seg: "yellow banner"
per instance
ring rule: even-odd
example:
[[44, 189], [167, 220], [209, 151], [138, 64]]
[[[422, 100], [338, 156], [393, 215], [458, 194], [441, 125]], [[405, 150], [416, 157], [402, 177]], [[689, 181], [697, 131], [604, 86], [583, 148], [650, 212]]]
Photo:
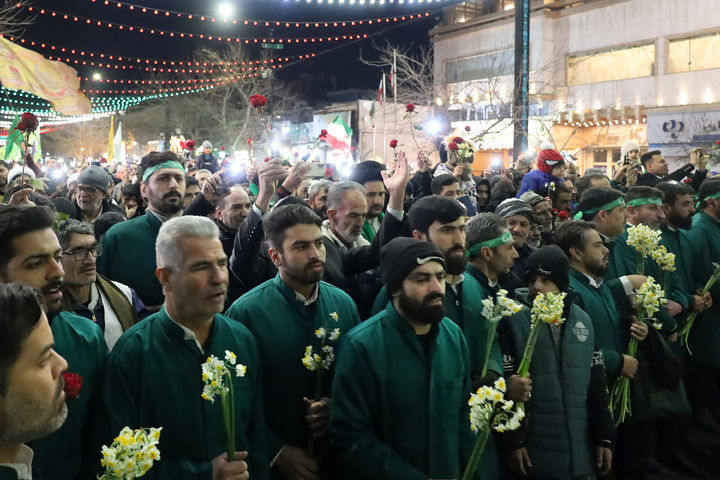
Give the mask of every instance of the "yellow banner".
[[5, 88], [24, 91], [49, 101], [53, 109], [65, 115], [79, 115], [91, 113], [91, 102], [79, 91], [80, 83], [76, 70], [60, 62], [47, 60], [38, 53], [17, 45], [4, 38], [0, 38], [0, 81]]

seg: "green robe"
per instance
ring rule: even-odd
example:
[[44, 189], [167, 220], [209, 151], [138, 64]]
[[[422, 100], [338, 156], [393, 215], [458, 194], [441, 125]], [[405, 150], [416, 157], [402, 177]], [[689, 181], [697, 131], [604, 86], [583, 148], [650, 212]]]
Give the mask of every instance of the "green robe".
[[[315, 352], [320, 348], [320, 340], [314, 332], [321, 327], [327, 327], [329, 331], [339, 327], [342, 336], [360, 322], [355, 304], [345, 292], [325, 282], [319, 282], [319, 294], [316, 301], [307, 306], [297, 300], [296, 293], [281, 280], [279, 274], [275, 278], [265, 282], [244, 295], [229, 308], [225, 315], [240, 322], [248, 328], [258, 344], [262, 367], [263, 404], [267, 420], [270, 457], [274, 457], [285, 444], [304, 447], [310, 437], [305, 418], [308, 410], [302, 398], [314, 399], [318, 372], [308, 370], [302, 362], [306, 346], [312, 345]], [[325, 374], [321, 394], [326, 397], [330, 396], [332, 372]], [[338, 321], [331, 319], [330, 313], [337, 313]], [[326, 342], [332, 346], [336, 342]]]
[[466, 343], [459, 327], [446, 318], [432, 328], [427, 339], [429, 345], [426, 351], [413, 328], [399, 316], [391, 302], [385, 310], [354, 329], [342, 339], [337, 364], [330, 424], [334, 446], [349, 470], [346, 478], [361, 478], [377, 480], [398, 480], [459, 479], [474, 444], [474, 436], [470, 429], [468, 400], [470, 395], [469, 361]]
[[[675, 274], [686, 299], [688, 311], [683, 314], [676, 317], [679, 329], [683, 327], [689, 313], [693, 308], [695, 304], [695, 299], [693, 294], [696, 288], [694, 276], [694, 253], [693, 248], [688, 237], [688, 231], [682, 230], [671, 230], [666, 224], [662, 224], [660, 228], [662, 232], [660, 244], [666, 247], [667, 251], [675, 254], [675, 263], [676, 269]], [[682, 349], [678, 348], [672, 349], [677, 355], [680, 350], [686, 353], [684, 346]]]
[[51, 327], [55, 343], [55, 351], [67, 360], [68, 366], [67, 372], [75, 373], [82, 377], [82, 391], [76, 399], [67, 401], [68, 411], [67, 418], [61, 429], [29, 444], [34, 452], [33, 466], [43, 473], [43, 477], [61, 480], [74, 480], [80, 478], [94, 478], [94, 467], [99, 466], [101, 445], [96, 441], [95, 428], [96, 409], [101, 403], [100, 399], [101, 389], [107, 363], [108, 349], [101, 329], [93, 322], [71, 312], [63, 311], [53, 317]]
[[608, 376], [608, 385], [612, 383], [622, 370], [623, 364], [623, 355], [627, 350], [630, 338], [629, 324], [621, 320], [612, 294], [609, 287], [603, 282], [598, 289], [591, 285], [588, 278], [582, 273], [571, 268], [569, 272], [570, 280], [570, 287], [580, 295], [576, 300], [576, 304], [590, 315], [597, 345], [602, 351]]
[[186, 339], [183, 329], [169, 317], [164, 308], [125, 332], [115, 346], [110, 357], [107, 379], [104, 389], [104, 397], [110, 420], [110, 430], [105, 441], [109, 443], [123, 427], [163, 427], [158, 447], [161, 453], [161, 460], [155, 464], [145, 477], [172, 480], [205, 480], [211, 477], [213, 459], [225, 452], [225, 437], [221, 402], [218, 396], [213, 403], [200, 397], [204, 387], [201, 366], [211, 354], [224, 361], [226, 349], [236, 354], [238, 363], [247, 366], [246, 376], [242, 377], [232, 376], [235, 404], [235, 419], [236, 451], [249, 451], [246, 460], [251, 478], [267, 479], [270, 459], [267, 453], [260, 385], [261, 366], [257, 347], [251, 334], [241, 324], [217, 314], [204, 353], [200, 350], [193, 339]]
[[162, 221], [149, 210], [145, 215], [114, 225], [103, 237], [100, 242], [104, 249], [102, 255], [97, 258], [97, 272], [104, 276], [133, 288], [145, 305], [150, 306], [158, 306], [164, 303], [164, 296], [162, 288], [155, 275], [156, 265], [155, 243]]
[[[692, 229], [686, 234], [696, 256], [694, 267], [694, 273], [695, 287], [703, 289], [715, 269], [714, 263], [720, 263], [720, 222], [703, 212], [694, 215]], [[693, 356], [698, 362], [720, 368], [720, 280], [713, 287], [710, 291], [713, 298], [713, 306], [698, 316], [690, 333], [690, 346]]]
[[[365, 238], [368, 242], [372, 243], [377, 232], [374, 231], [369, 219], [366, 219], [363, 225], [361, 234], [363, 238]], [[385, 213], [381, 213], [378, 219], [381, 224], [384, 218]]]

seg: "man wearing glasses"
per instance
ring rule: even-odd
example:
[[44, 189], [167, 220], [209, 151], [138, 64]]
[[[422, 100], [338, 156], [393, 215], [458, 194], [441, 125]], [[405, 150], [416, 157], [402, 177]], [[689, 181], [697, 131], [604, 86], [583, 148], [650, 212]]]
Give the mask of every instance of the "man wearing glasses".
[[123, 208], [112, 204], [106, 199], [110, 181], [110, 176], [105, 170], [97, 166], [90, 166], [80, 173], [77, 180], [75, 202], [76, 211], [72, 218], [87, 223], [92, 224], [102, 213], [111, 212], [117, 212], [125, 215]]
[[102, 254], [102, 245], [98, 245], [90, 224], [71, 219], [61, 223], [56, 234], [62, 250], [61, 264], [65, 272], [62, 308], [94, 321], [103, 331], [108, 348], [111, 350], [122, 333], [149, 314], [142, 302], [131, 288], [121, 283], [112, 281], [96, 273], [96, 258]]

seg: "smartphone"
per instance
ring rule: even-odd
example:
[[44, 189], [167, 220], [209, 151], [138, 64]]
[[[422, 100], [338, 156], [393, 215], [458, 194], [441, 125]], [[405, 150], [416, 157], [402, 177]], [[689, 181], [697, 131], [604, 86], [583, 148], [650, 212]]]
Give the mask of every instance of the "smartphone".
[[325, 163], [317, 162], [309, 162], [312, 167], [307, 174], [307, 176], [315, 178], [324, 178], [325, 176], [326, 167]]
[[502, 165], [501, 161], [496, 159], [497, 160], [493, 160], [492, 165], [492, 174], [495, 176], [501, 175]]

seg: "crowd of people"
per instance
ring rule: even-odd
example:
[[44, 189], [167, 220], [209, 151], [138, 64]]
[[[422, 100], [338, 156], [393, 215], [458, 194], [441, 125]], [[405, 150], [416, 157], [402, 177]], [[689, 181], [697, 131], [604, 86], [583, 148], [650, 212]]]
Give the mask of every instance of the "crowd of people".
[[[702, 149], [693, 150], [687, 165], [671, 173], [661, 150], [642, 153], [638, 143], [627, 142], [612, 178], [596, 168], [578, 172], [573, 162], [545, 143], [536, 154], [522, 154], [512, 169], [492, 166], [475, 177], [472, 158], [448, 147], [435, 167], [421, 151], [411, 161], [402, 150], [386, 164], [368, 160], [355, 165], [347, 177], [308, 178], [312, 164], [267, 158], [254, 169], [235, 173], [214, 158], [208, 141], [193, 165], [172, 151], [147, 153], [138, 165], [111, 170], [92, 164], [56, 184], [37, 189], [38, 170], [0, 163], [0, 291], [0, 479], [90, 480], [101, 473], [101, 446], [110, 444], [122, 428], [162, 427], [161, 457], [146, 475], [158, 479], [399, 480], [460, 479], [476, 442], [469, 421], [469, 394], [505, 378], [505, 398], [523, 406], [526, 414], [519, 430], [495, 434], [487, 444], [476, 479], [711, 479], [720, 464], [720, 285], [703, 292], [720, 262], [720, 178], [710, 176]], [[632, 295], [661, 268], [649, 257], [640, 272], [627, 229], [639, 224], [660, 232], [662, 245], [675, 256], [675, 270], [669, 273], [657, 328], [637, 318]], [[228, 458], [221, 403], [204, 400], [202, 365], [212, 356], [222, 359], [230, 355], [248, 370], [232, 379], [231, 408], [237, 456]], [[562, 323], [541, 326], [528, 376], [517, 374], [532, 325], [530, 311], [537, 294], [565, 293]], [[607, 389], [621, 377], [630, 378], [633, 412], [617, 428]], [[523, 307], [493, 328], [483, 313], [483, 301], [507, 294]], [[677, 337], [690, 316], [696, 317], [686, 346]], [[637, 355], [627, 355], [631, 338], [639, 343]]]

